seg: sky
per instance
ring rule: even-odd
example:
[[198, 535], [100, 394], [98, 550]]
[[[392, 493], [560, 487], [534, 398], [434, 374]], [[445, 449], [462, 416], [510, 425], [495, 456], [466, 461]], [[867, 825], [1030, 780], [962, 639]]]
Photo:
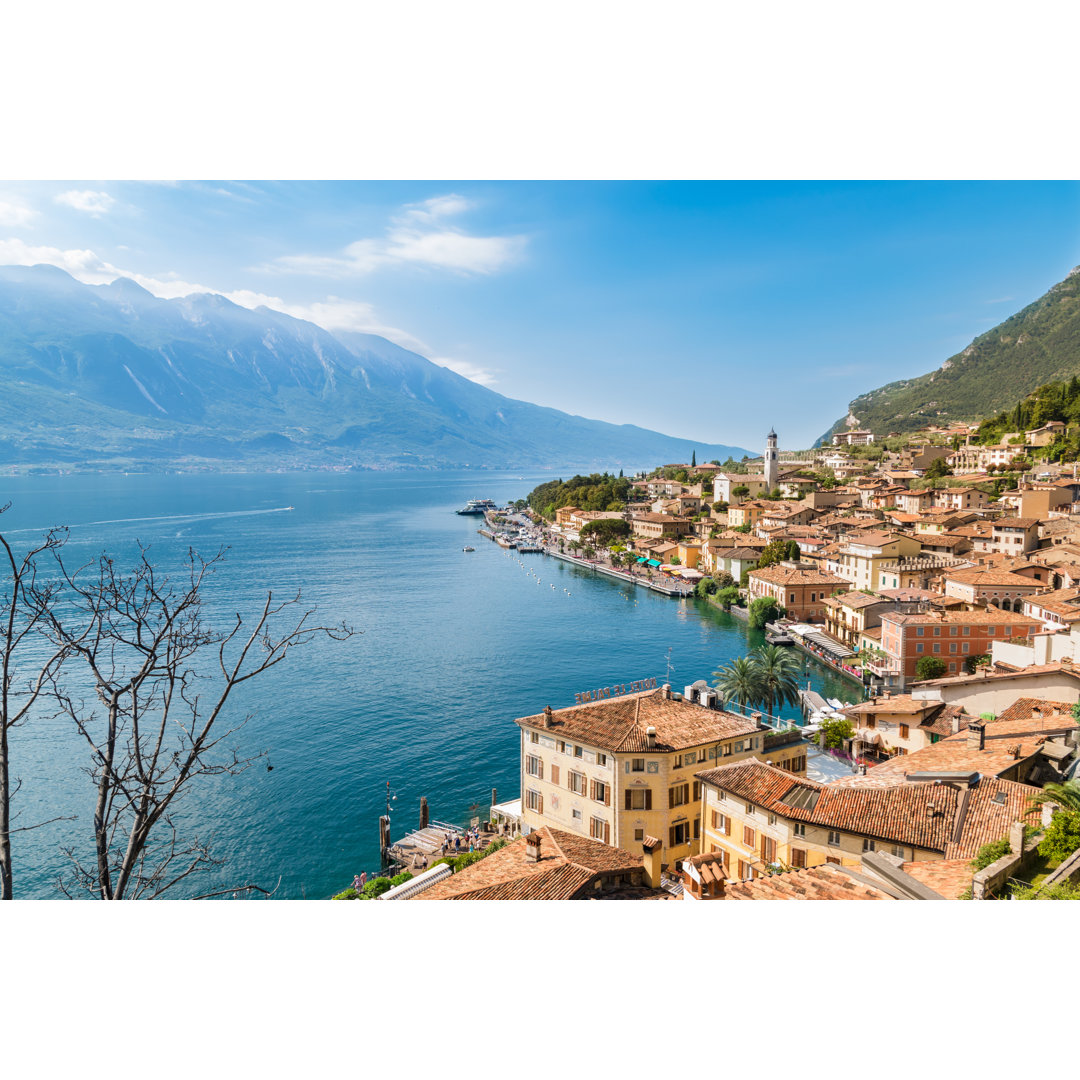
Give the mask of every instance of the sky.
[[1080, 261], [1080, 184], [1065, 182], [185, 182], [0, 182], [0, 264], [51, 263], [92, 284], [127, 275], [161, 298], [216, 291], [245, 306], [267, 305], [325, 327], [378, 333], [504, 395], [615, 423], [633, 423], [673, 435], [757, 449], [770, 425], [790, 449], [808, 446], [844, 413], [851, 397], [885, 383], [931, 370], [978, 335], [1042, 294]]

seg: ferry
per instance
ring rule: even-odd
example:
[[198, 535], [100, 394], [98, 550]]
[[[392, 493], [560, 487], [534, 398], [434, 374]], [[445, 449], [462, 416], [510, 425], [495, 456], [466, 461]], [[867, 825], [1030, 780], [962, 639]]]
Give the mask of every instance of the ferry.
[[483, 499], [481, 500], [470, 500], [464, 508], [456, 511], [457, 515], [482, 515], [489, 511], [493, 511], [497, 509], [496, 505], [491, 499]]
[[476, 550], [475, 547], [471, 546], [465, 546], [463, 549], [464, 552], [473, 552]]

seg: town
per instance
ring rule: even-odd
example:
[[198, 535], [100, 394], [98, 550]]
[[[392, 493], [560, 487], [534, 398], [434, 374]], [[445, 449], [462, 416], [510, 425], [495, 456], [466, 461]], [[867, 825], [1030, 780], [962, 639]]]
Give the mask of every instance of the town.
[[[492, 805], [490, 819], [470, 834], [468, 853], [421, 860], [382, 891], [382, 899], [918, 899], [1073, 898], [1080, 876], [1080, 484], [1061, 420], [1008, 432], [993, 424], [931, 427], [907, 436], [849, 427], [813, 451], [783, 452], [773, 429], [758, 460], [667, 465], [631, 478], [593, 475], [544, 485], [513, 508], [485, 507], [485, 535], [676, 596], [694, 595], [763, 631], [767, 645], [681, 692], [649, 680], [578, 693], [574, 705], [519, 718], [521, 798]], [[847, 679], [854, 704], [828, 703], [795, 685], [803, 653]], [[786, 701], [803, 704], [803, 725], [772, 715]], [[808, 775], [808, 756], [825, 757], [834, 767], [817, 780]]]

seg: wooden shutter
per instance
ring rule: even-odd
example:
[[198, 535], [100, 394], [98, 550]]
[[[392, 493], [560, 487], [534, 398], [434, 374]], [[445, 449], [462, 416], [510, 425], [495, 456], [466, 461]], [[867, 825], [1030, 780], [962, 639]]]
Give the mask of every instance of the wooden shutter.
[[596, 799], [596, 781], [591, 779], [589, 781], [589, 798], [595, 801]]
[[603, 841], [606, 845], [610, 843], [610, 823], [606, 822], [604, 824], [603, 837]]
[[673, 847], [676, 846], [676, 842], [675, 838], [676, 832], [674, 825], [669, 828], [669, 847]]
[[701, 790], [701, 786], [700, 782], [695, 780], [693, 783], [693, 801], [698, 801], [700, 798]]
[[611, 806], [611, 787], [610, 783], [604, 782], [604, 806]]
[[559, 766], [555, 764], [552, 764], [551, 769], [551, 783], [558, 786], [559, 780]]
[[700, 836], [700, 824], [701, 820], [700, 816], [696, 816], [694, 820], [693, 833], [693, 837], [697, 840]]
[[711, 827], [715, 830], [717, 830], [719, 826], [719, 813], [714, 809], [711, 813]]
[[541, 815], [543, 814], [543, 796], [539, 794], [538, 798], [538, 802], [537, 813]]
[[669, 809], [675, 808], [675, 793], [676, 789], [672, 786], [669, 790]]
[[538, 779], [543, 780], [544, 776], [544, 763], [542, 759], [538, 759]]
[[647, 788], [645, 794], [645, 810], [652, 810], [652, 795], [651, 788]]
[[626, 789], [624, 795], [625, 793], [625, 810], [628, 811], [632, 809], [632, 793], [630, 789]]

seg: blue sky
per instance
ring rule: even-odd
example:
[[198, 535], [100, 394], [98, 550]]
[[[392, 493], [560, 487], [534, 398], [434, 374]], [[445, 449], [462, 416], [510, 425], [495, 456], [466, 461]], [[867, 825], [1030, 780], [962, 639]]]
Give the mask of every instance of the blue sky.
[[1033, 300], [1080, 262], [1080, 184], [1062, 182], [367, 182], [0, 183], [0, 264], [49, 262], [95, 284], [127, 274], [161, 297], [214, 290], [250, 307], [262, 303], [334, 328], [381, 333], [506, 395], [609, 421], [634, 423], [676, 435], [757, 448], [770, 424], [780, 433], [782, 446], [805, 447], [840, 416], [853, 396], [885, 382], [931, 370], [977, 335]]

